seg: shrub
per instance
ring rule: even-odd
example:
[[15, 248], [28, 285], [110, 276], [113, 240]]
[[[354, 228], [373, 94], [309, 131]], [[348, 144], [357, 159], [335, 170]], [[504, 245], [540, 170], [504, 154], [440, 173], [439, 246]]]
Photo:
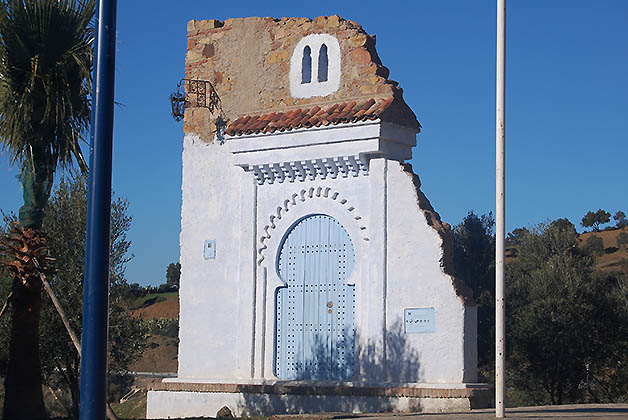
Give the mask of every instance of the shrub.
[[179, 324], [178, 319], [174, 318], [154, 318], [147, 322], [148, 327], [151, 334], [164, 336], [171, 338], [178, 338]]
[[602, 238], [595, 235], [591, 235], [586, 241], [582, 248], [583, 251], [590, 255], [599, 256], [603, 255], [604, 251], [604, 246]]

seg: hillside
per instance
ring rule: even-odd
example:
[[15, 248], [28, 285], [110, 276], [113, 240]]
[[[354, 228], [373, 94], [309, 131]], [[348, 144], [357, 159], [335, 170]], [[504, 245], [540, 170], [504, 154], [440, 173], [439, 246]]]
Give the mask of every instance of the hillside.
[[[621, 229], [606, 230], [598, 232], [584, 232], [579, 235], [580, 243], [580, 247], [584, 247], [588, 240], [592, 237], [598, 237], [602, 239], [603, 243], [603, 251], [601, 255], [595, 257], [595, 269], [606, 272], [612, 272], [616, 271], [628, 273], [628, 247], [624, 245], [618, 248], [617, 239], [622, 232], [628, 233], [628, 227]], [[508, 246], [506, 249], [506, 264], [517, 258], [518, 246]]]
[[619, 248], [617, 242], [617, 238], [622, 231], [628, 233], [628, 228], [624, 227], [623, 229], [619, 229], [596, 232], [586, 232], [580, 235], [581, 244], [585, 244], [587, 240], [593, 236], [596, 236], [602, 238], [604, 245], [604, 253], [600, 256], [596, 257], [596, 267], [600, 270], [608, 272], [611, 271], [619, 271], [628, 272], [628, 250], [626, 244]]
[[131, 370], [137, 372], [163, 372], [172, 373], [177, 371], [178, 339], [178, 327], [179, 305], [178, 292], [151, 294], [138, 299], [133, 305], [134, 309], [129, 309], [132, 315], [147, 321], [156, 320], [151, 322], [151, 334], [148, 340], [148, 347], [138, 361], [132, 365]]
[[131, 314], [144, 320], [149, 320], [155, 318], [174, 318], [178, 319], [179, 313], [179, 301], [177, 292], [171, 292], [167, 293], [160, 293], [150, 294], [137, 300], [133, 306], [135, 308], [131, 310]]

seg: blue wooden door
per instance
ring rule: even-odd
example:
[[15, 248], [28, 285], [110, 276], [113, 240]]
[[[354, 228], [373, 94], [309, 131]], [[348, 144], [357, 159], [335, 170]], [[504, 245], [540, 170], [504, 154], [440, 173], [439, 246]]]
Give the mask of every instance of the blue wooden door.
[[349, 235], [339, 222], [330, 216], [318, 214], [303, 218], [292, 227], [283, 238], [277, 263], [278, 273], [287, 286], [277, 289], [276, 302], [275, 373], [280, 379], [303, 379], [348, 380], [353, 376], [355, 287], [345, 283], [354, 267], [354, 249]]

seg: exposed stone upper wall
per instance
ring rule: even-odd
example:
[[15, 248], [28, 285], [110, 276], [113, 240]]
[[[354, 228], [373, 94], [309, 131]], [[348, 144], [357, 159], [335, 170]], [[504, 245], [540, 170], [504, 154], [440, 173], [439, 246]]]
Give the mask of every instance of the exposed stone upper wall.
[[[239, 116], [294, 109], [305, 106], [345, 102], [349, 99], [394, 97], [401, 101], [402, 90], [395, 81], [387, 79], [389, 72], [382, 64], [375, 49], [375, 36], [367, 34], [360, 25], [335, 15], [329, 17], [305, 18], [284, 18], [280, 19], [256, 17], [229, 19], [223, 22], [217, 20], [189, 21], [188, 26], [188, 49], [186, 59], [186, 78], [208, 80], [214, 85], [221, 100], [225, 118], [232, 121]], [[329, 96], [298, 99], [291, 97], [289, 77], [290, 61], [295, 46], [305, 35], [324, 33], [336, 36], [340, 46], [342, 60], [340, 88]], [[215, 126], [207, 108], [187, 108], [185, 119], [185, 133], [195, 133], [208, 142], [212, 139]]]

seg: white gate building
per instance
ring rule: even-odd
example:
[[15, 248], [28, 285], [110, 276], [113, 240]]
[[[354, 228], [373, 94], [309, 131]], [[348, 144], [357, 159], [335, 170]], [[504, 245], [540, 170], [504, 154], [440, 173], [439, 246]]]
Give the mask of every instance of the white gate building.
[[[420, 190], [420, 181], [408, 164], [420, 125], [377, 56], [374, 39], [355, 23], [335, 16], [315, 18], [253, 18], [189, 22], [186, 67], [190, 107], [186, 110], [183, 161], [179, 361], [177, 378], [168, 379], [148, 393], [148, 418], [212, 416], [225, 405], [236, 415], [328, 411], [429, 411], [468, 408], [486, 403], [491, 393], [476, 382], [476, 308], [468, 291], [450, 272], [451, 233]], [[211, 82], [222, 102], [222, 109], [204, 109], [198, 88], [204, 79]]]

